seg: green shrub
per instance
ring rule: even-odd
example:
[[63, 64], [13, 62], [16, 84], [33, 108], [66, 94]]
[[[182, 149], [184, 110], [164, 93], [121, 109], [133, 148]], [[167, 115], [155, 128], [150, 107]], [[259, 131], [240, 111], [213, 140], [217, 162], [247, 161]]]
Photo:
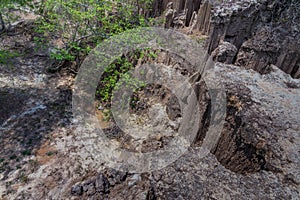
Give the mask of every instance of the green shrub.
[[12, 57], [13, 58], [20, 56], [20, 54], [16, 52], [13, 52], [5, 50], [0, 50], [0, 64], [11, 64]]
[[[42, 18], [38, 19], [36, 32], [40, 34], [40, 37], [51, 38], [59, 37], [62, 38], [64, 44], [62, 48], [57, 48], [51, 53], [51, 57], [58, 60], [74, 60], [79, 57], [84, 57], [94, 47], [103, 40], [113, 35], [138, 26], [146, 26], [144, 17], [137, 15], [137, 10], [135, 1], [127, 1], [127, 3], [121, 3], [124, 1], [118, 0], [113, 1], [99, 0], [66, 0], [62, 1], [52, 0], [42, 1], [39, 11]], [[140, 4], [145, 6], [148, 4]]]
[[[129, 53], [119, 58], [113, 63], [105, 68], [104, 72], [96, 91], [96, 95], [97, 99], [101, 101], [102, 103], [110, 105], [110, 103], [112, 96], [112, 92], [114, 89], [116, 90], [122, 86], [120, 85], [124, 85], [128, 88], [133, 89], [144, 87], [145, 83], [135, 78], [132, 78], [128, 72], [133, 69], [139, 60], [143, 60], [147, 58], [155, 59], [157, 56], [156, 52], [147, 48], [145, 49], [139, 49]], [[123, 81], [118, 81], [121, 79]]]

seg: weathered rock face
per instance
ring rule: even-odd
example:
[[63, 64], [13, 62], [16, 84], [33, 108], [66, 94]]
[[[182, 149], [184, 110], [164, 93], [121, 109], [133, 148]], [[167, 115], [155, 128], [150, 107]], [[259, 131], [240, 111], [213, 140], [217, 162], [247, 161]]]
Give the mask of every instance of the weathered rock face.
[[167, 5], [171, 2], [173, 3], [174, 9], [178, 11], [183, 9], [185, 5], [185, 0], [155, 0], [153, 3], [152, 9], [153, 13], [152, 16], [157, 16], [155, 17], [162, 15], [165, 10], [167, 9]]
[[[217, 63], [215, 71], [217, 76], [209, 80], [214, 82], [217, 77], [224, 84], [227, 96], [227, 114], [223, 130], [215, 148], [208, 155], [203, 158], [199, 147], [205, 137], [210, 115], [210, 98], [207, 94], [205, 84], [198, 79], [191, 79], [200, 104], [201, 129], [194, 143], [185, 154], [175, 162], [163, 169], [149, 173], [137, 174], [122, 172], [111, 169], [93, 168], [94, 159], [89, 161], [87, 156], [82, 163], [79, 157], [86, 156], [77, 150], [85, 147], [79, 144], [77, 149], [73, 149], [69, 152], [55, 156], [52, 161], [43, 165], [33, 173], [29, 172], [29, 178], [16, 192], [4, 193], [8, 199], [129, 199], [271, 199], [299, 199], [300, 179], [299, 175], [300, 119], [300, 80], [293, 79], [273, 65], [269, 74], [262, 75], [252, 70], [246, 70], [239, 67]], [[196, 73], [184, 58], [173, 57], [165, 51], [158, 55], [157, 60], [172, 66], [184, 75], [191, 77]], [[71, 125], [65, 124], [63, 128], [55, 128], [53, 135], [52, 143], [56, 144], [62, 140], [76, 142], [73, 136], [75, 130]], [[7, 138], [10, 132], [15, 134], [22, 131], [25, 121], [18, 122], [12, 121], [4, 132]], [[7, 181], [1, 182], [1, 186], [11, 180], [16, 181], [12, 184], [19, 184], [19, 178], [14, 179], [12, 174], [7, 174]], [[9, 138], [3, 144], [11, 149], [15, 147]], [[32, 117], [36, 115], [43, 120], [43, 111], [38, 114], [30, 112], [27, 114]], [[51, 111], [55, 116], [58, 111], [53, 109], [57, 105], [55, 100], [54, 105], [50, 104]], [[31, 123], [38, 124], [33, 119]], [[49, 93], [49, 88], [44, 92]], [[170, 106], [177, 103], [171, 102]], [[68, 97], [67, 102], [72, 101]], [[61, 99], [56, 100], [61, 103]]]
[[[207, 128], [210, 124], [210, 100], [205, 83], [197, 78], [192, 78], [195, 72], [188, 61], [182, 58], [174, 57], [166, 52], [158, 54], [157, 60], [178, 70], [181, 74], [191, 77], [200, 106], [199, 112], [202, 117], [199, 131], [195, 141], [188, 151], [175, 162], [163, 169], [149, 173], [137, 174], [117, 171], [112, 169], [94, 168], [92, 164], [99, 161], [90, 158], [90, 154], [82, 154], [80, 149], [84, 149], [86, 144], [80, 140], [78, 147], [66, 152], [60, 152], [54, 149], [55, 155], [50, 155], [53, 151], [50, 146], [63, 149], [59, 144], [77, 141], [73, 136], [76, 128], [70, 123], [71, 87], [64, 78], [46, 75], [40, 85], [39, 76], [32, 75], [26, 63], [35, 63], [29, 68], [42, 75], [43, 71], [44, 61], [34, 55], [26, 57], [26, 62], [18, 68], [17, 74], [13, 74], [11, 81], [6, 80], [7, 69], [2, 65], [1, 84], [3, 88], [9, 86], [13, 92], [18, 92], [15, 87], [18, 86], [29, 94], [22, 97], [28, 104], [24, 105], [25, 112], [8, 120], [1, 128], [2, 138], [1, 143], [4, 147], [0, 153], [3, 160], [1, 164], [2, 171], [0, 186], [0, 198], [17, 199], [193, 199], [299, 199], [300, 183], [300, 177], [299, 173], [300, 163], [299, 155], [300, 149], [300, 109], [300, 80], [293, 79], [274, 65], [270, 65], [267, 73], [262, 75], [254, 71], [235, 66], [217, 63], [215, 71], [217, 76], [209, 81], [214, 81], [218, 77], [224, 85], [227, 96], [227, 113], [223, 130], [215, 148], [206, 156], [202, 158], [200, 147], [207, 132]], [[242, 36], [224, 37], [224, 42], [220, 42], [214, 53], [216, 59], [223, 62], [229, 63], [233, 62], [253, 69], [256, 65], [251, 66], [249, 60], [255, 59], [249, 55], [256, 55], [255, 62], [261, 55], [256, 52], [264, 52], [264, 56], [271, 52], [280, 53], [285, 51], [276, 49], [282, 44], [275, 39], [265, 44], [262, 36], [257, 38], [253, 36], [264, 35], [268, 27], [262, 25], [260, 31], [254, 31], [250, 39], [239, 43], [237, 39]], [[272, 62], [283, 62], [290, 56], [292, 64], [286, 64], [287, 68], [297, 62], [296, 56], [287, 52], [271, 59]], [[167, 110], [170, 118], [176, 118], [179, 109], [173, 99], [169, 100]], [[34, 145], [39, 148], [37, 154], [17, 161], [16, 155], [20, 158], [26, 154]], [[0, 98], [4, 103], [22, 96], [14, 97], [5, 91]], [[51, 144], [41, 146], [43, 136]], [[296, 47], [287, 43], [287, 48], [297, 52]], [[9, 171], [12, 165], [14, 173], [3, 173], [3, 169]], [[279, 30], [279, 38], [285, 41], [282, 30]], [[8, 116], [4, 116], [0, 121], [6, 120]], [[260, 67], [266, 62], [262, 59]], [[38, 102], [43, 106], [35, 106]], [[62, 84], [57, 88], [57, 82]], [[262, 72], [260, 68], [255, 70]], [[12, 112], [7, 115], [16, 114]], [[35, 158], [39, 164], [35, 163]]]
[[[299, 81], [293, 81], [289, 76], [282, 72], [277, 67], [272, 66], [272, 72], [267, 75], [259, 75], [251, 71], [238, 70], [234, 67], [226, 66], [227, 70], [217, 67], [219, 75], [223, 78], [225, 86], [228, 91], [227, 96], [227, 115], [225, 127], [219, 144], [215, 151], [216, 157], [224, 166], [233, 171], [240, 173], [247, 173], [264, 170], [274, 173], [279, 173], [283, 180], [286, 176], [292, 176], [294, 182], [299, 182], [299, 175], [295, 170], [300, 161], [294, 160], [300, 146], [296, 142], [299, 138], [298, 129], [300, 124], [297, 119], [300, 115], [299, 108], [295, 107], [300, 104], [298, 96], [299, 94]], [[297, 161], [293, 164], [287, 160], [291, 160], [289, 159]], [[290, 108], [296, 108], [296, 110]]]
[[300, 51], [298, 47], [300, 44], [300, 15], [299, 2], [294, 0], [276, 1], [264, 0], [266, 1], [258, 1], [249, 0], [245, 1], [238, 1], [235, 3], [224, 3], [215, 7], [214, 13], [212, 17], [210, 36], [208, 43], [208, 52], [211, 53], [217, 48], [221, 41], [229, 42], [238, 48], [238, 53], [236, 57], [232, 62], [237, 65], [249, 69], [250, 68], [262, 73], [266, 72], [270, 64], [274, 64], [294, 78], [300, 78]]
[[[299, 106], [300, 84], [299, 80], [294, 80], [276, 67], [272, 65], [272, 72], [267, 75], [262, 75], [252, 70], [245, 70], [238, 67], [218, 63], [216, 67], [216, 74], [221, 80], [225, 86], [228, 100], [226, 122], [217, 146], [210, 154], [202, 159], [199, 146], [203, 137], [199, 137], [193, 147], [174, 163], [163, 169], [151, 173], [137, 174], [129, 174], [118, 172], [108, 174], [106, 170], [85, 180], [76, 183], [66, 195], [72, 194], [81, 198], [96, 198], [101, 196], [110, 199], [216, 199], [298, 199], [300, 179], [298, 169], [300, 164], [299, 159], [299, 133], [300, 127], [299, 120], [300, 114]], [[100, 186], [93, 184], [91, 188], [83, 189], [84, 186], [96, 181], [101, 176]], [[205, 102], [205, 92], [201, 92], [199, 98], [201, 102]], [[201, 91], [205, 91], [205, 86], [200, 84]], [[202, 104], [204, 108], [208, 109], [207, 104]], [[100, 190], [97, 188], [105, 188]]]
[[196, 24], [195, 30], [200, 31], [202, 34], [207, 35], [209, 31], [210, 25], [210, 18], [211, 13], [212, 5], [209, 1], [203, 1], [200, 8], [198, 12]]
[[[270, 0], [250, 0], [228, 1], [174, 0], [174, 10], [176, 10], [172, 19], [173, 24], [165, 27], [173, 27], [177, 28], [190, 27], [188, 33], [197, 32], [209, 36], [207, 44], [209, 54], [219, 52], [221, 48], [224, 52], [232, 51], [232, 46], [236, 47], [237, 51], [233, 58], [225, 59], [214, 56], [217, 61], [234, 64], [247, 69], [253, 69], [261, 73], [267, 73], [271, 64], [275, 65], [295, 78], [300, 78], [300, 51], [298, 47], [300, 44], [300, 5], [299, 1], [293, 0], [276, 1]], [[161, 1], [161, 9], [165, 9], [170, 0]], [[225, 50], [222, 41], [227, 42], [232, 44], [228, 50]]]
[[172, 27], [174, 22], [173, 23], [175, 12], [175, 10], [173, 8], [173, 2], [169, 2], [171, 3], [168, 3], [167, 8], [167, 10], [165, 14], [165, 28], [170, 28]]
[[[164, 9], [159, 13], [162, 13], [165, 9], [167, 13], [168, 11], [168, 5], [171, 1], [172, 2], [176, 11], [176, 17], [178, 18], [174, 18], [175, 24], [180, 24], [180, 26], [176, 26], [174, 27], [179, 28], [191, 26], [194, 20], [196, 25], [193, 28], [193, 29], [202, 31], [207, 32], [208, 30], [210, 18], [211, 5], [208, 1], [196, 0], [163, 0], [161, 3], [162, 6], [158, 9]], [[155, 9], [157, 6], [159, 1], [155, 1], [154, 6]], [[197, 17], [193, 17], [196, 13]]]

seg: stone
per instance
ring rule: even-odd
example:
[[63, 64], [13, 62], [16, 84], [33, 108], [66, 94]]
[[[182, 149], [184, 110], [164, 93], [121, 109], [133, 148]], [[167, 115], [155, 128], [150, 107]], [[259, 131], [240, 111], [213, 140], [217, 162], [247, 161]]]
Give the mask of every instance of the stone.
[[[206, 33], [208, 32], [209, 28], [210, 20], [211, 4], [207, 1], [205, 1], [202, 6], [202, 0], [175, 0], [171, 2], [167, 1], [162, 1], [164, 2], [168, 2], [166, 7], [165, 10], [165, 28], [175, 27], [176, 29], [187, 27], [191, 27], [189, 32], [191, 33], [193, 29], [201, 30], [201, 32]], [[161, 10], [165, 7], [160, 7]], [[156, 5], [156, 3], [153, 4]]]
[[173, 8], [173, 2], [169, 2], [167, 6], [167, 8], [165, 16], [165, 28], [169, 28], [173, 27], [173, 22], [175, 14], [176, 11]]
[[180, 28], [184, 28], [185, 27], [186, 19], [186, 10], [185, 10], [182, 12], [177, 14], [176, 12], [173, 20], [173, 26], [178, 29]]
[[227, 64], [232, 64], [234, 60], [237, 53], [237, 48], [232, 44], [228, 42], [221, 41], [220, 45], [213, 51], [211, 55], [214, 60], [220, 62]]
[[126, 180], [127, 174], [126, 172], [118, 171], [114, 169], [109, 169], [106, 171], [106, 175], [108, 178], [109, 185], [114, 186], [117, 184], [119, 184], [124, 181]]
[[136, 184], [138, 184], [136, 183], [142, 180], [142, 179], [140, 175], [141, 174], [134, 174], [133, 176], [129, 178], [128, 186], [132, 186]]
[[186, 13], [186, 24], [184, 25], [188, 26], [190, 23], [192, 16], [192, 15], [194, 11], [198, 11], [200, 7], [201, 1], [203, 0], [186, 0], [185, 3], [185, 5], [184, 10], [188, 11]]
[[109, 183], [107, 178], [101, 173], [97, 176], [97, 177], [95, 181], [95, 188], [97, 192], [103, 193], [107, 193], [109, 190]]
[[166, 110], [168, 117], [170, 120], [174, 121], [177, 119], [175, 118], [181, 117], [181, 110], [177, 97], [174, 95], [172, 95], [168, 100]]
[[[185, 199], [244, 199], [269, 198], [273, 199], [298, 198], [299, 194], [298, 173], [292, 169], [299, 168], [299, 162], [291, 159], [299, 147], [299, 143], [288, 143], [288, 140], [299, 141], [299, 134], [292, 131], [286, 132], [285, 122], [289, 121], [294, 124], [299, 124], [299, 111], [300, 99], [295, 97], [300, 95], [300, 91], [296, 89], [290, 90], [284, 82], [293, 82], [298, 85], [299, 80], [294, 80], [276, 67], [272, 65], [272, 72], [267, 75], [261, 75], [251, 70], [245, 70], [238, 67], [217, 63], [215, 72], [225, 86], [228, 101], [226, 121], [216, 149], [212, 150], [210, 154], [200, 160], [200, 149], [193, 148], [174, 163], [159, 172], [160, 178], [153, 177], [152, 181], [156, 198], [177, 199], [181, 197]], [[281, 110], [285, 110], [284, 114]]]
[[94, 195], [96, 192], [95, 184], [94, 180], [88, 180], [87, 182], [83, 183], [83, 186], [82, 187], [84, 192], [89, 196]]
[[197, 14], [195, 10], [192, 15], [191, 20], [189, 26], [189, 30], [188, 34], [192, 34], [194, 29], [195, 29], [195, 28], [197, 24]]
[[71, 195], [78, 196], [82, 195], [83, 193], [83, 188], [81, 184], [78, 184], [74, 186], [71, 188]]
[[194, 29], [198, 30], [200, 32], [205, 35], [207, 35], [209, 33], [210, 29], [210, 21], [212, 8], [212, 4], [209, 1], [205, 0], [201, 5], [199, 11], [198, 9], [198, 14], [196, 24]]
[[[209, 120], [209, 98], [206, 94], [205, 84], [197, 79], [193, 82], [200, 105], [202, 120], [202, 130], [189, 150], [175, 162], [165, 168], [152, 172], [152, 177], [147, 173], [130, 175], [123, 181], [110, 187], [106, 198], [123, 199], [137, 198], [144, 199], [192, 199], [257, 199], [257, 197], [264, 199], [297, 199], [299, 195], [299, 174], [297, 170], [299, 166], [299, 130], [300, 126], [299, 122], [300, 114], [299, 110], [300, 80], [292, 78], [272, 64], [270, 74], [262, 75], [252, 70], [247, 70], [236, 66], [217, 63], [214, 71], [216, 76], [210, 78], [213, 82], [217, 77], [224, 85], [227, 97], [227, 112], [224, 125], [217, 146], [206, 156], [202, 158], [200, 148], [201, 142], [205, 136]], [[105, 170], [105, 174], [112, 177], [116, 177], [118, 172]]]

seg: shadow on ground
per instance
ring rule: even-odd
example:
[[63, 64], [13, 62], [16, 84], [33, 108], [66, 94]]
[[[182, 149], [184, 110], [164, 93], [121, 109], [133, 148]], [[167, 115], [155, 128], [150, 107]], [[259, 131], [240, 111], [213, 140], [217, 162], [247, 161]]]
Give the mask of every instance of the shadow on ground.
[[[70, 113], [71, 101], [71, 89], [68, 88], [60, 89], [59, 94], [51, 99], [42, 99], [42, 96], [39, 97], [39, 93], [45, 93], [44, 89], [27, 88], [26, 90], [11, 88], [2, 89], [1, 88], [0, 104], [0, 125], [0, 142], [1, 146], [0, 153], [0, 173], [4, 172], [4, 176], [7, 176], [10, 171], [21, 168], [25, 163], [30, 161], [30, 159], [23, 159], [34, 154], [34, 150], [38, 148], [50, 137], [50, 133], [58, 127], [64, 127], [70, 125], [71, 111]], [[40, 98], [42, 102], [28, 108], [27, 102], [30, 99]]]

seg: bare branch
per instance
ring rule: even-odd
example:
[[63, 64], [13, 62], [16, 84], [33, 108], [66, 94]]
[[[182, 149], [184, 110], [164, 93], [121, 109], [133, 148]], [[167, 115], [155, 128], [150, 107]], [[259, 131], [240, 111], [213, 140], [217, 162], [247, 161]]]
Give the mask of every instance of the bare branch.
[[5, 24], [5, 23], [2, 16], [2, 13], [0, 13], [0, 24], [1, 26], [0, 33], [5, 31], [5, 27], [6, 29]]

